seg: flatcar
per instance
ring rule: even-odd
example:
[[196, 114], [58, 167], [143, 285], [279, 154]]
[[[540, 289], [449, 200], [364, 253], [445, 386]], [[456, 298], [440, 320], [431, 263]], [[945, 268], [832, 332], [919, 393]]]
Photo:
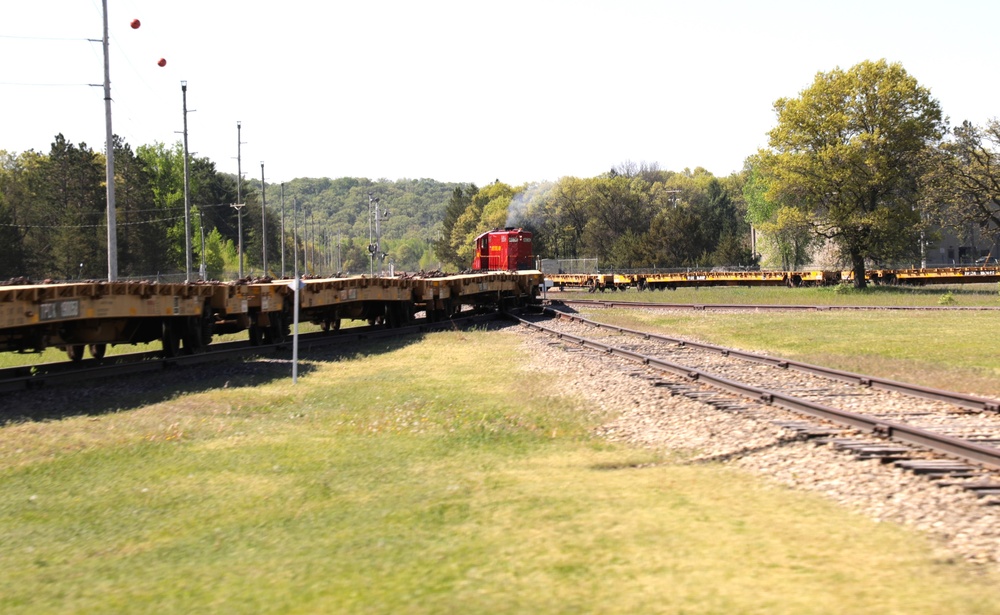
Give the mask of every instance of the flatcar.
[[[213, 335], [247, 331], [251, 345], [281, 342], [288, 334], [294, 308], [294, 294], [287, 279], [254, 283], [160, 284], [148, 282], [109, 282], [97, 281], [56, 284], [32, 284], [0, 285], [0, 351], [38, 352], [50, 347], [62, 348], [74, 362], [82, 359], [87, 349], [94, 358], [103, 358], [108, 345], [135, 344], [161, 340], [165, 357], [199, 352], [211, 342]], [[421, 311], [432, 321], [450, 318], [466, 306], [482, 309], [498, 309], [529, 303], [538, 297], [543, 280], [540, 271], [499, 271], [443, 276], [402, 275], [394, 277], [356, 276], [303, 280], [299, 300], [301, 319], [321, 325], [324, 330], [339, 328], [342, 319], [362, 320], [391, 327], [407, 324]]]

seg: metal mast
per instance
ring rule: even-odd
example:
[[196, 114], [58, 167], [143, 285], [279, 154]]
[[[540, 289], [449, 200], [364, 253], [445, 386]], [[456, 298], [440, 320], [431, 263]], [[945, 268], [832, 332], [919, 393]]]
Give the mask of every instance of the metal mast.
[[262, 242], [262, 257], [263, 275], [268, 276], [267, 259], [266, 223], [266, 202], [265, 187], [264, 166], [264, 162], [261, 160], [261, 198], [262, 220], [261, 234]]
[[113, 132], [112, 128], [109, 60], [109, 36], [107, 0], [102, 0], [103, 16], [103, 33], [104, 91], [106, 126], [106, 183], [107, 205], [107, 241], [108, 281], [112, 282], [118, 279], [115, 189], [114, 154]]
[[281, 214], [280, 242], [281, 248], [281, 277], [284, 278], [286, 273], [285, 254], [285, 219], [284, 196], [284, 182], [282, 182], [280, 192]]
[[237, 203], [231, 205], [236, 209], [238, 214], [238, 276], [241, 280], [244, 276], [243, 240], [241, 211], [244, 204], [241, 197], [241, 182], [242, 178], [241, 165], [241, 122], [237, 120], [238, 144], [238, 153], [237, 160], [238, 164], [237, 185]]
[[183, 102], [183, 135], [184, 157], [184, 194], [185, 212], [184, 216], [185, 228], [186, 282], [190, 283], [192, 278], [192, 257], [190, 211], [189, 176], [189, 161], [186, 94], [187, 86], [187, 81], [181, 81], [182, 96]]

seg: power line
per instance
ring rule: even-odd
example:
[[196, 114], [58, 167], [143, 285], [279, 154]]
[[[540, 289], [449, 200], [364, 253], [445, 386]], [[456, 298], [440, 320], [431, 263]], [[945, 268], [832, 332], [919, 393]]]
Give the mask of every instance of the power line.
[[[65, 225], [48, 225], [26, 224], [0, 224], [0, 227], [26, 229], [36, 229], [40, 228], [49, 229], [69, 229], [92, 228], [102, 228], [106, 227], [106, 223], [101, 224]], [[156, 219], [152, 220], [129, 222], [118, 222], [116, 226], [131, 226], [143, 224], [151, 224], [170, 221], [174, 221], [183, 218], [183, 216], [176, 216], [174, 217]]]
[[43, 87], [70, 87], [85, 86], [89, 87], [94, 84], [80, 83], [38, 83], [16, 82], [0, 82], [0, 85], [9, 86]]
[[92, 39], [81, 37], [48, 37], [30, 36], [4, 35], [0, 34], [0, 39], [9, 39], [32, 40], [59, 41], [84, 41], [91, 42]]

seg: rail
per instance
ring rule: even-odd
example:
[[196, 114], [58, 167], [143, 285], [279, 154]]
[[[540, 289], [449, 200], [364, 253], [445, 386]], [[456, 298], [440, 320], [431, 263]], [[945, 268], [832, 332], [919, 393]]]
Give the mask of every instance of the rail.
[[770, 357], [765, 355], [662, 335], [649, 333], [597, 322], [579, 316], [558, 311], [551, 308], [544, 308], [543, 312], [559, 318], [567, 319], [591, 326], [681, 345], [716, 352], [725, 356], [733, 356], [741, 359], [807, 373], [882, 390], [888, 390], [922, 398], [950, 403], [961, 407], [979, 411], [1000, 411], [1000, 400], [941, 390], [879, 377], [855, 373], [782, 358]]
[[[703, 370], [699, 370], [571, 334], [558, 332], [516, 315], [511, 315], [523, 325], [575, 344], [639, 363], [760, 402], [827, 420], [894, 441], [917, 446], [1000, 470], [1000, 449], [994, 448], [902, 424], [831, 407], [785, 394], [730, 380]], [[727, 354], [762, 358], [772, 362], [776, 359], [706, 345], [702, 347], [726, 350]], [[672, 339], [614, 327], [601, 326], [606, 328], [668, 340]], [[850, 374], [862, 383], [876, 381], [880, 379]], [[943, 400], [947, 397], [962, 398], [961, 394], [937, 391]], [[551, 316], [570, 317], [567, 315], [545, 309]], [[998, 402], [989, 400], [994, 410]], [[812, 369], [816, 367], [798, 364]], [[907, 386], [900, 383], [892, 383], [899, 386]], [[931, 391], [923, 387], [916, 388]]]

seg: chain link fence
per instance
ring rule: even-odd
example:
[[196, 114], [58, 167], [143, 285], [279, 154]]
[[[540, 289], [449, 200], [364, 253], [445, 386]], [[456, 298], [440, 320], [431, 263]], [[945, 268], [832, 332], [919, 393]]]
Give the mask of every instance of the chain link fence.
[[598, 273], [598, 262], [597, 258], [586, 258], [582, 259], [541, 259], [541, 272], [548, 274], [594, 274]]

